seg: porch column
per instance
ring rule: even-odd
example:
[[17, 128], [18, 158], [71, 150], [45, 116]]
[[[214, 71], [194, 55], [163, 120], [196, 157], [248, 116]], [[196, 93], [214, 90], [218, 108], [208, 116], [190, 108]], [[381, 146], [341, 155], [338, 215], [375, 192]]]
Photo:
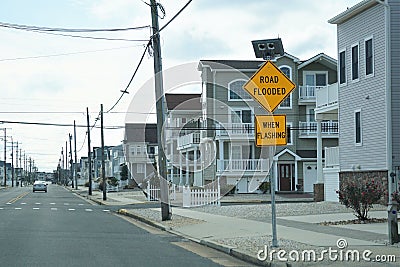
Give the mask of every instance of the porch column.
[[[197, 168], [197, 147], [194, 147], [194, 153], [193, 151], [194, 155], [193, 162], [194, 166], [193, 169], [194, 167], [193, 171], [194, 175], [193, 173], [193, 183], [195, 183]], [[197, 181], [196, 184], [197, 186]]]
[[322, 135], [321, 124], [322, 120], [317, 118], [317, 160], [317, 183], [319, 184], [324, 183], [323, 176], [323, 172], [322, 167], [323, 169], [322, 162]]
[[220, 140], [219, 141], [219, 158], [220, 162], [218, 171], [219, 171], [221, 175], [224, 170], [224, 141]]
[[273, 173], [273, 177], [270, 179], [274, 179], [275, 183], [274, 182], [275, 191], [278, 191], [278, 161], [276, 160], [274, 160]]
[[186, 174], [185, 176], [186, 180], [185, 185], [188, 186], [189, 184], [189, 170], [190, 172], [189, 161], [188, 153], [187, 151], [185, 155], [186, 170]]
[[183, 184], [183, 172], [182, 159], [183, 153], [179, 152], [179, 185], [182, 186]]
[[297, 191], [298, 179], [298, 161], [296, 158], [295, 163], [295, 171], [294, 176], [295, 174], [295, 180], [294, 191]]

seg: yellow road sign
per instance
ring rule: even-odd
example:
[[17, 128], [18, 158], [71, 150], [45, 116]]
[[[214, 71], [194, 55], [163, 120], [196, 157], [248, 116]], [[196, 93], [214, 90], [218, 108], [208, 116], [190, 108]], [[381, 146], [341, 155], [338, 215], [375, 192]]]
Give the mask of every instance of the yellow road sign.
[[286, 115], [259, 115], [255, 117], [255, 137], [256, 145], [259, 146], [284, 145], [288, 144], [287, 143], [286, 122]]
[[268, 111], [273, 112], [279, 105], [295, 88], [295, 84], [278, 69], [271, 61], [267, 61], [250, 79], [243, 87], [246, 91]]

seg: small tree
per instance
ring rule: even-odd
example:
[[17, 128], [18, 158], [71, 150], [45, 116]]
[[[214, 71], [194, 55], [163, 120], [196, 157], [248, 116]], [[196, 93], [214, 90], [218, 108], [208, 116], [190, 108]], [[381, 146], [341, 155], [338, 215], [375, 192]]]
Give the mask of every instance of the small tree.
[[384, 193], [381, 183], [378, 183], [373, 180], [368, 181], [364, 181], [360, 182], [350, 181], [352, 182], [347, 181], [342, 183], [339, 191], [337, 191], [339, 198], [340, 203], [344, 205], [348, 208], [353, 209], [355, 215], [359, 220], [364, 221], [369, 220], [368, 213], [370, 209], [375, 204], [380, 200]]
[[123, 166], [122, 164], [120, 175], [120, 179], [124, 181], [128, 179], [128, 168], [126, 164], [124, 164]]

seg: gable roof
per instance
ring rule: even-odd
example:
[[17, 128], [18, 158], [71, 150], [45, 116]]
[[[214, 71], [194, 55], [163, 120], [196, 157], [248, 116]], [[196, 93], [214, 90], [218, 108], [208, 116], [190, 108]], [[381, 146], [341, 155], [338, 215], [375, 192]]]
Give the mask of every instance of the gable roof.
[[323, 65], [332, 69], [335, 69], [336, 71], [337, 65], [337, 60], [333, 58], [332, 58], [327, 55], [323, 53], [319, 53], [319, 54], [305, 61], [298, 66], [298, 69], [304, 68], [306, 66], [314, 62], [318, 62]]
[[141, 142], [146, 143], [157, 144], [157, 125], [155, 124], [139, 123], [126, 123], [125, 126], [125, 138], [124, 142], [126, 143], [135, 142]]
[[379, 0], [365, 0], [361, 2], [360, 2], [352, 7], [351, 8], [347, 8], [347, 10], [328, 20], [328, 23], [333, 24], [340, 24], [348, 20], [373, 6], [379, 4], [377, 1], [384, 3], [383, 1]]
[[196, 110], [200, 111], [201, 109], [201, 105], [200, 100], [201, 94], [176, 94], [166, 93], [165, 96], [168, 110]]
[[248, 69], [257, 70], [264, 61], [262, 60], [200, 60], [198, 68], [200, 71], [200, 69], [208, 66], [209, 67], [213, 70], [217, 70], [238, 69]]

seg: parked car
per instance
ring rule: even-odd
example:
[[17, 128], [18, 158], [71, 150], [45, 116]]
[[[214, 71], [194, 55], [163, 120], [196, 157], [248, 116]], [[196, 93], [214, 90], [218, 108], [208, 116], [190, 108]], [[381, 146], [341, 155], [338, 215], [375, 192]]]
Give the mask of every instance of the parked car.
[[39, 191], [43, 191], [47, 193], [47, 186], [46, 182], [40, 181], [35, 181], [33, 185], [33, 192]]

